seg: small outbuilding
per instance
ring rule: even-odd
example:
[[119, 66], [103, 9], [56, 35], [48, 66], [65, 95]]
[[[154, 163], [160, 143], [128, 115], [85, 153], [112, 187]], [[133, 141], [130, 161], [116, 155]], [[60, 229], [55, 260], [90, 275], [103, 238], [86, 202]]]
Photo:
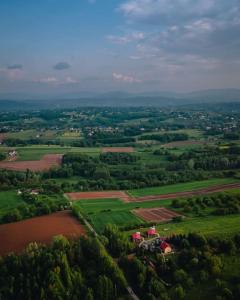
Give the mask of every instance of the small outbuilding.
[[144, 239], [141, 237], [141, 233], [140, 232], [136, 232], [132, 234], [132, 238], [133, 242], [140, 242]]
[[153, 237], [158, 235], [157, 231], [156, 230], [155, 226], [154, 226], [150, 227], [150, 228], [147, 232], [147, 236], [149, 237]]
[[165, 254], [172, 252], [172, 248], [171, 247], [167, 242], [163, 241], [160, 245], [160, 247], [161, 251]]

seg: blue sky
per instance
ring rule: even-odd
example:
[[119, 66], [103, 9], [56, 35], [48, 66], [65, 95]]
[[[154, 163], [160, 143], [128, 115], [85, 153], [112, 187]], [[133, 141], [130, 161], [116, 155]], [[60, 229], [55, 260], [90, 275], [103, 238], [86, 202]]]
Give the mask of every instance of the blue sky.
[[94, 0], [0, 0], [0, 93], [18, 93], [46, 95], [59, 93], [68, 94], [86, 91], [105, 92], [114, 90], [136, 92], [169, 90], [170, 91], [188, 91], [215, 88], [227, 88], [240, 87], [240, 0]]

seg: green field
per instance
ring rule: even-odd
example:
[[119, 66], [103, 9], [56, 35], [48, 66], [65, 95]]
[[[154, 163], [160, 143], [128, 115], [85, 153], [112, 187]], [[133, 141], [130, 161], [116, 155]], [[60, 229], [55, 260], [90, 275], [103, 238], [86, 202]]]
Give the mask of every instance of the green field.
[[122, 226], [135, 225], [137, 226], [145, 223], [145, 222], [133, 215], [131, 212], [127, 211], [116, 211], [112, 212], [101, 212], [97, 214], [93, 214], [88, 216], [88, 218], [92, 224], [98, 232], [102, 232], [107, 224], [114, 224], [120, 227]]
[[20, 139], [24, 140], [27, 139], [36, 138], [37, 132], [37, 130], [22, 130], [24, 131], [14, 132], [10, 132], [6, 134], [6, 138], [13, 139]]
[[129, 211], [138, 208], [152, 208], [162, 206], [170, 208], [170, 207], [172, 200], [165, 200], [151, 201], [135, 203], [134, 202], [130, 203], [126, 203], [119, 199], [90, 199], [88, 200], [80, 200], [74, 203], [74, 205], [76, 205], [80, 207], [85, 213], [98, 213], [102, 211], [110, 209], [112, 211]]
[[216, 179], [212, 179], [201, 181], [197, 181], [185, 183], [181, 183], [177, 184], [164, 186], [160, 187], [145, 188], [141, 189], [127, 191], [132, 196], [136, 197], [140, 196], [157, 195], [172, 193], [187, 191], [195, 190], [203, 188], [209, 188], [207, 187], [218, 185], [238, 182], [240, 181], [235, 179], [229, 178], [220, 178]]
[[[156, 226], [158, 233], [162, 236], [170, 236], [174, 234], [187, 234], [191, 232], [197, 232], [207, 236], [230, 236], [239, 233], [240, 225], [240, 219], [239, 215], [228, 215], [226, 216], [217, 216], [199, 217], [186, 219], [182, 222], [178, 223], [169, 222], [171, 223], [160, 224]], [[142, 230], [137, 228], [126, 233], [130, 235], [133, 232], [137, 230]]]
[[131, 213], [131, 210], [138, 208], [150, 208], [157, 207], [161, 206], [170, 207], [171, 200], [164, 200], [154, 201], [139, 203], [125, 203], [119, 199], [90, 199], [88, 200], [81, 200], [74, 203], [74, 206], [79, 207], [84, 213], [93, 225], [97, 231], [101, 232], [104, 228], [107, 223], [113, 223], [119, 226], [136, 225], [144, 224], [145, 222]]
[[158, 225], [157, 228], [161, 235], [182, 234], [192, 232], [198, 232], [207, 236], [215, 236], [220, 235], [220, 237], [233, 235], [239, 233], [240, 225], [240, 219], [239, 215], [229, 215], [225, 216], [217, 216], [199, 217], [191, 219], [187, 219], [180, 223], [171, 223]]
[[41, 159], [43, 155], [50, 154], [64, 154], [70, 152], [84, 153], [93, 155], [96, 154], [100, 153], [100, 148], [90, 148], [70, 147], [52, 146], [48, 146], [44, 145], [46, 146], [37, 146], [17, 147], [16, 149], [19, 155], [18, 160], [23, 160], [21, 161], [30, 160], [37, 160]]
[[16, 191], [2, 191], [4, 192], [0, 192], [0, 215], [3, 215], [20, 204], [23, 203], [20, 196], [19, 195], [18, 196]]

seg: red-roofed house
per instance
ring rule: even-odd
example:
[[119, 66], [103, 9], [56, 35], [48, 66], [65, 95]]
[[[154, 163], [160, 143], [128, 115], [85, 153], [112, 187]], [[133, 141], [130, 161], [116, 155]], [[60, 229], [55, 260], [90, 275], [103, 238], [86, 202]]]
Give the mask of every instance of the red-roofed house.
[[132, 238], [133, 242], [138, 242], [142, 241], [141, 233], [140, 232], [136, 232], [132, 234]]
[[154, 227], [150, 227], [150, 228], [147, 232], [148, 237], [153, 237], [157, 235], [158, 235], [158, 234], [155, 227], [153, 226]]
[[168, 253], [172, 252], [172, 248], [171, 247], [168, 243], [164, 241], [164, 242], [161, 243], [160, 248], [162, 251], [162, 252], [166, 254], [167, 253]]

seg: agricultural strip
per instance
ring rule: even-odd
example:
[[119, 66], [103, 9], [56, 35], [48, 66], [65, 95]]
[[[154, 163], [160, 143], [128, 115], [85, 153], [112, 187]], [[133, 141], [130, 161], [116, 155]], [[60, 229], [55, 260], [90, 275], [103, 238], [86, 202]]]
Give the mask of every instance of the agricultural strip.
[[42, 160], [36, 161], [15, 161], [9, 162], [3, 161], [5, 162], [0, 162], [0, 168], [9, 170], [20, 171], [25, 171], [28, 169], [32, 171], [41, 171], [48, 170], [53, 167], [56, 166], [56, 167], [61, 165], [62, 159], [62, 155], [60, 154], [50, 154], [43, 156]]
[[85, 233], [84, 227], [73, 217], [70, 211], [62, 211], [50, 215], [38, 217], [18, 222], [7, 224], [0, 225], [0, 255], [5, 255], [11, 252], [15, 252], [20, 253], [30, 242], [46, 243], [46, 244], [51, 242], [53, 237], [57, 235], [63, 235], [69, 238], [75, 238], [80, 236]]
[[102, 148], [102, 153], [109, 153], [107, 152], [116, 153], [130, 153], [134, 152], [134, 148], [132, 147], [106, 147]]
[[118, 198], [124, 200], [129, 198], [129, 197], [125, 192], [121, 191], [108, 191], [104, 192], [80, 192], [66, 193], [65, 195], [72, 201], [74, 201], [86, 199], [114, 199]]
[[128, 191], [129, 194], [133, 197], [137, 197], [153, 195], [158, 195], [174, 193], [190, 191], [207, 188], [214, 186], [218, 186], [235, 183], [240, 183], [239, 180], [238, 180], [231, 178], [215, 178], [217, 179], [212, 179], [200, 181], [189, 182], [185, 183], [181, 183], [170, 185], [163, 186], [159, 187], [146, 188], [140, 189], [136, 189]]
[[158, 207], [160, 208], [140, 209], [136, 209], [132, 211], [133, 213], [142, 219], [147, 222], [165, 222], [170, 221], [175, 217], [181, 216], [181, 215], [171, 210], [167, 209], [164, 207]]
[[[59, 146], [35, 145], [33, 146], [29, 146], [19, 147], [13, 148], [17, 151], [18, 155], [17, 161], [18, 160], [22, 161], [31, 160], [40, 160], [44, 155], [49, 154], [65, 154], [70, 152], [73, 153], [80, 153], [87, 154], [96, 155], [100, 153], [101, 148], [79, 147], [73, 147], [65, 146], [63, 147]], [[4, 149], [4, 147], [1, 148]]]
[[[139, 202], [152, 201], [164, 199], [173, 199], [183, 197], [189, 197], [196, 196], [213, 193], [222, 192], [229, 190], [235, 190], [240, 188], [240, 184], [239, 181], [228, 179], [223, 180], [219, 179], [218, 180], [194, 182], [185, 184], [179, 184], [175, 185], [156, 188], [151, 188], [144, 190], [136, 190], [129, 192], [130, 195], [123, 191], [89, 192], [82, 192], [66, 193], [65, 195], [72, 201], [87, 199], [102, 199], [117, 198], [122, 200], [125, 202]], [[156, 194], [144, 196], [135, 196], [132, 194], [141, 194], [142, 191], [146, 193], [147, 192], [159, 192], [159, 194]], [[176, 190], [179, 188], [180, 192], [170, 193], [160, 193], [160, 191], [167, 191], [171, 189], [172, 186], [172, 190]], [[219, 185], [214, 185], [214, 183], [221, 181], [225, 184]], [[186, 188], [185, 192], [180, 190], [184, 190], [184, 186]], [[190, 190], [186, 190], [188, 186]], [[204, 188], [204, 186], [208, 186]]]

